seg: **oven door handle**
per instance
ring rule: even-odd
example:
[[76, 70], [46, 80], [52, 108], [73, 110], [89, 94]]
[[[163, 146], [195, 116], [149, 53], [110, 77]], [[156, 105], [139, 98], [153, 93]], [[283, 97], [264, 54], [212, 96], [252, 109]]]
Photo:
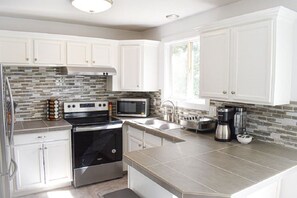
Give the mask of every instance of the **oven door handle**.
[[73, 128], [73, 132], [85, 132], [96, 131], [103, 130], [118, 129], [122, 128], [122, 124], [113, 124], [111, 125], [95, 126], [89, 126], [79, 127], [75, 127]]

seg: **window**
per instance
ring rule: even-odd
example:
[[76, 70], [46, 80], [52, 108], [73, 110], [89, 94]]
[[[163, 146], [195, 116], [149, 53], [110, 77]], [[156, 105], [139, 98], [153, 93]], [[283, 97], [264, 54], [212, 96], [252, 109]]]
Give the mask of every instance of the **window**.
[[165, 97], [176, 102], [178, 106], [186, 107], [205, 110], [208, 108], [209, 100], [199, 99], [199, 90], [200, 52], [200, 40], [198, 39], [184, 41], [167, 44], [167, 53], [165, 53], [167, 57], [167, 69], [165, 69], [165, 77], [168, 81], [165, 87]]

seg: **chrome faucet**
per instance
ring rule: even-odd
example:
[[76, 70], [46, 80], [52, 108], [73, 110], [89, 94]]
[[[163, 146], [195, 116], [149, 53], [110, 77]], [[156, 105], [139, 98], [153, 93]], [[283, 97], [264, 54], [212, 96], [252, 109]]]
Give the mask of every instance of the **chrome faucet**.
[[162, 102], [161, 105], [161, 109], [164, 105], [165, 106], [166, 103], [169, 103], [171, 105], [172, 109], [172, 110], [170, 113], [167, 109], [167, 107], [164, 108], [164, 112], [163, 119], [167, 121], [174, 122], [175, 122], [175, 108], [176, 108], [174, 104], [171, 100], [166, 100]]

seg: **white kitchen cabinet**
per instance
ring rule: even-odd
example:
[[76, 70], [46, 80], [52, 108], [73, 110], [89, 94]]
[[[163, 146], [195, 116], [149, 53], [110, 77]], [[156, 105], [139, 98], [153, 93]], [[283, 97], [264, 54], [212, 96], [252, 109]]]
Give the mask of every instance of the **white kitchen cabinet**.
[[95, 43], [97, 44], [92, 44], [92, 65], [95, 66], [114, 66], [115, 64], [114, 46], [111, 44], [105, 44]]
[[132, 41], [121, 41], [119, 45], [120, 75], [120, 79], [121, 85], [120, 89], [124, 91], [158, 91], [158, 46], [159, 42], [155, 41], [144, 41], [134, 40], [136, 41], [130, 40]]
[[150, 148], [155, 147], [162, 146], [162, 138], [148, 133], [144, 133], [144, 148]]
[[25, 134], [16, 135], [15, 137], [14, 156], [19, 168], [16, 175], [14, 193], [15, 196], [25, 195], [31, 193], [53, 188], [68, 186], [72, 180], [71, 172], [72, 168], [71, 163], [71, 154], [70, 137], [69, 139], [70, 131], [66, 130], [67, 131], [60, 131], [43, 133]]
[[71, 178], [71, 171], [69, 167], [71, 167], [70, 150], [69, 140], [61, 140], [63, 141], [58, 141], [46, 143], [44, 145], [44, 156], [45, 172], [46, 184], [49, 185], [62, 182], [63, 181], [69, 181], [69, 178]]
[[209, 32], [202, 34], [200, 38], [201, 40], [201, 52], [200, 50], [201, 55], [200, 82], [200, 97], [211, 97], [224, 99], [228, 99], [229, 83], [229, 69], [230, 65], [229, 58], [230, 29], [223, 29]]
[[269, 105], [274, 105], [289, 104], [290, 100], [291, 86], [291, 75], [293, 55], [293, 27], [296, 16], [293, 12], [283, 8], [277, 8], [265, 12], [266, 14], [259, 12], [241, 17], [241, 16], [224, 21], [216, 26], [221, 28], [217, 30], [215, 24], [209, 29], [201, 34], [201, 54], [200, 97], [236, 102]]
[[76, 66], [88, 66], [90, 62], [90, 46], [88, 43], [78, 42], [67, 42], [67, 65]]
[[0, 63], [7, 64], [23, 64], [27, 65], [27, 64], [31, 63], [30, 44], [31, 43], [30, 39], [24, 38], [0, 37]]
[[273, 67], [272, 63], [273, 53], [272, 49], [273, 41], [273, 21], [269, 20], [270, 21], [263, 21], [239, 26], [232, 29], [232, 38], [233, 44], [232, 48], [233, 60], [232, 67], [229, 74], [233, 77], [230, 79], [231, 98], [237, 101], [245, 101], [269, 103], [271, 102], [271, 93], [273, 88], [272, 79], [272, 73]]
[[42, 187], [44, 184], [44, 176], [42, 146], [42, 144], [35, 144], [15, 146], [14, 150], [15, 156], [15, 160], [18, 165], [18, 168], [16, 176], [16, 188], [19, 190], [27, 189], [38, 188]]
[[128, 137], [128, 152], [136, 151], [139, 150], [143, 150], [143, 141], [141, 140], [139, 140], [135, 138], [130, 135]]
[[56, 65], [63, 65], [65, 61], [65, 45], [63, 41], [53, 40], [37, 39], [35, 40], [34, 41], [34, 64]]

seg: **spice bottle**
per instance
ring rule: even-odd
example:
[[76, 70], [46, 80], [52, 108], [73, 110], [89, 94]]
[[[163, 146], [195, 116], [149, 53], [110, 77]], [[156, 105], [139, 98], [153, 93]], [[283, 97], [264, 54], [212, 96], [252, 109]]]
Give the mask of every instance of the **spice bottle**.
[[108, 105], [109, 116], [112, 116], [112, 102], [109, 102]]

